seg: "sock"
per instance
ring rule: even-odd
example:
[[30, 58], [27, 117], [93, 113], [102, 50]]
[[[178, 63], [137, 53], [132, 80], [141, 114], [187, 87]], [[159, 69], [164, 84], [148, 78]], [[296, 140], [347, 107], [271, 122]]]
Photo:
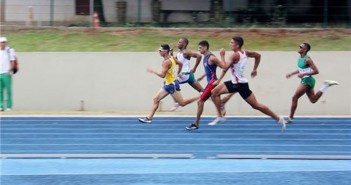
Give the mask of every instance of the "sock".
[[329, 88], [329, 85], [325, 84], [323, 84], [320, 88], [319, 90], [323, 93]]

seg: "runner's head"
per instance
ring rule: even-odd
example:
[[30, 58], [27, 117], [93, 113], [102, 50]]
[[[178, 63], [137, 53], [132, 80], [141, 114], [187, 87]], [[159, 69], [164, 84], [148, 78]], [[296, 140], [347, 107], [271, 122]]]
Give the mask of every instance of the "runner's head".
[[5, 37], [0, 37], [0, 47], [1, 49], [5, 49], [7, 45], [7, 38]]
[[159, 49], [159, 53], [162, 57], [166, 56], [170, 54], [170, 46], [167, 44], [162, 44]]
[[178, 49], [186, 49], [188, 45], [189, 42], [187, 38], [183, 37], [179, 39], [178, 44]]
[[208, 41], [204, 40], [200, 42], [199, 41], [198, 47], [199, 45], [199, 49], [198, 49], [201, 54], [206, 54], [204, 53], [208, 52], [209, 48], [209, 44]]
[[310, 51], [311, 47], [309, 43], [303, 43], [301, 44], [300, 44], [299, 48], [298, 53], [302, 54], [306, 54]]
[[244, 39], [241, 37], [233, 37], [230, 43], [230, 45], [231, 49], [235, 51], [241, 49], [244, 44]]

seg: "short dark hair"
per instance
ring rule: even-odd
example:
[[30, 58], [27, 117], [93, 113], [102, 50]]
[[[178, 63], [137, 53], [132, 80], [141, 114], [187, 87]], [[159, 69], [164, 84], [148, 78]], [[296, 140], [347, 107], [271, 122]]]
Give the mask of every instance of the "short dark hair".
[[303, 43], [306, 48], [306, 53], [310, 51], [311, 47], [312, 46], [308, 43]]
[[180, 39], [184, 41], [186, 45], [184, 46], [187, 47], [189, 43], [189, 40], [185, 37], [181, 37]]
[[204, 46], [208, 47], [206, 48], [209, 49], [209, 45], [208, 41], [204, 40], [198, 43], [200, 44], [197, 45], [200, 45], [204, 47]]
[[161, 47], [163, 50], [170, 51], [170, 46], [167, 44], [162, 44]]
[[243, 38], [238, 36], [239, 37], [234, 37], [232, 38], [234, 42], [235, 42], [239, 45], [240, 49], [244, 44], [244, 39]]

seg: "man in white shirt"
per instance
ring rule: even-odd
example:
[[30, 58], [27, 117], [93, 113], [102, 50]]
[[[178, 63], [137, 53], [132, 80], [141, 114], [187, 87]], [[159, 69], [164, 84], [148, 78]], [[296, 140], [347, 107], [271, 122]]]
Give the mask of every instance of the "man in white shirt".
[[0, 37], [0, 111], [4, 111], [4, 92], [6, 92], [7, 96], [7, 102], [6, 109], [7, 111], [11, 111], [12, 107], [12, 75], [15, 63], [15, 50], [7, 46], [7, 38], [5, 37]]
[[[254, 67], [251, 73], [252, 78], [256, 77], [257, 73], [257, 69], [260, 63], [261, 55], [254, 51], [243, 50], [242, 47], [244, 43], [244, 39], [241, 37], [233, 37], [230, 42], [230, 47], [233, 52], [229, 58], [226, 62], [225, 55], [225, 51], [223, 48], [220, 52], [221, 57], [221, 61], [226, 63], [226, 66], [223, 70], [221, 75], [216, 82], [214, 82], [215, 87], [212, 92], [214, 98], [214, 102], [218, 104], [221, 102], [220, 97], [221, 94], [235, 93], [239, 93], [242, 98], [254, 109], [256, 109], [269, 116], [273, 118], [281, 127], [282, 131], [284, 131], [286, 127], [286, 120], [282, 117], [280, 117], [275, 113], [268, 107], [257, 100], [253, 92], [249, 89], [248, 79], [244, 77], [244, 71], [249, 58], [254, 58], [255, 62]], [[231, 72], [232, 80], [221, 82], [229, 68]], [[216, 125], [215, 121], [212, 125]]]

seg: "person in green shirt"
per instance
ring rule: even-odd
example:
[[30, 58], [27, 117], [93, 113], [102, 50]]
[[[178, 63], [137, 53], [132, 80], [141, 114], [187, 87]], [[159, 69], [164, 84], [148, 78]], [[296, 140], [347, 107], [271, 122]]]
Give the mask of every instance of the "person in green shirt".
[[297, 62], [298, 68], [299, 69], [287, 74], [286, 77], [289, 78], [294, 75], [298, 75], [299, 78], [301, 78], [301, 82], [292, 98], [292, 103], [289, 117], [287, 121], [289, 123], [293, 122], [294, 115], [297, 108], [298, 103], [298, 99], [305, 94], [307, 95], [311, 103], [316, 103], [328, 88], [333, 85], [338, 85], [339, 83], [335, 81], [329, 80], [325, 80], [317, 93], [316, 94], [314, 90], [315, 82], [315, 78], [312, 76], [320, 73], [317, 67], [314, 63], [310, 56], [307, 55], [311, 48], [311, 45], [308, 43], [303, 43], [299, 46], [298, 53], [301, 55]]

